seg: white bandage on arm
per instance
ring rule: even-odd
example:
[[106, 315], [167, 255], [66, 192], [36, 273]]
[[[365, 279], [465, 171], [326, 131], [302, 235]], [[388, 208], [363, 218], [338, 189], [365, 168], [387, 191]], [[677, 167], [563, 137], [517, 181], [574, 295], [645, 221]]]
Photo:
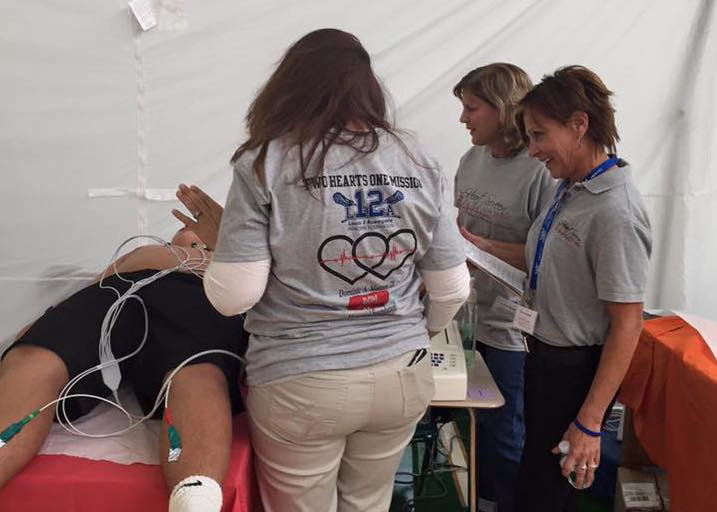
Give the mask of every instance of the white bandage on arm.
[[470, 275], [465, 262], [453, 267], [443, 270], [419, 270], [424, 282], [429, 299], [427, 319], [427, 328], [429, 332], [437, 332], [447, 327], [460, 307], [467, 299], [470, 292]]
[[204, 291], [211, 304], [224, 316], [231, 316], [243, 313], [252, 307], [261, 299], [267, 284], [271, 263], [271, 259], [253, 262], [222, 262], [212, 261], [204, 274]]

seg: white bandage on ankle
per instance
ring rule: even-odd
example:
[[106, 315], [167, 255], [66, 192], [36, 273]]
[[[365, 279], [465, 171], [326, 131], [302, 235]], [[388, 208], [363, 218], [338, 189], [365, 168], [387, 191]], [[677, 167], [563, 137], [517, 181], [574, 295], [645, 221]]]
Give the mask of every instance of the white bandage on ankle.
[[223, 498], [221, 487], [215, 480], [206, 476], [199, 475], [195, 475], [186, 478], [181, 481], [175, 486], [170, 495], [169, 502], [169, 512], [221, 512]]

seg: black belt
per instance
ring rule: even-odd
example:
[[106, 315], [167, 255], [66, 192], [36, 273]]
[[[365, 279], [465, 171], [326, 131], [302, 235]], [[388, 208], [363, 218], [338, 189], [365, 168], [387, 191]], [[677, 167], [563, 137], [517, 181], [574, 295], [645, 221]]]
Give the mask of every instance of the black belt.
[[526, 339], [529, 352], [537, 354], [549, 354], [562, 355], [582, 353], [588, 354], [596, 352], [600, 353], [602, 349], [602, 345], [582, 346], [572, 346], [566, 347], [550, 345], [538, 339], [531, 335], [527, 335]]

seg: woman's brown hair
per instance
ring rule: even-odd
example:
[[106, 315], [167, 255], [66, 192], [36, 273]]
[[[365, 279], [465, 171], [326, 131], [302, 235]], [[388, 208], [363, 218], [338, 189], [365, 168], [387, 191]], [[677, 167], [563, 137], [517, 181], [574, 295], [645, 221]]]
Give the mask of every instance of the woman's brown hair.
[[246, 121], [249, 137], [234, 153], [231, 162], [235, 163], [245, 151], [259, 149], [252, 168], [262, 182], [264, 163], [269, 143], [274, 139], [287, 138], [290, 147], [298, 146], [302, 178], [306, 178], [309, 165], [318, 154], [316, 165], [321, 172], [328, 149], [334, 144], [350, 146], [359, 153], [371, 153], [377, 149], [379, 142], [379, 129], [394, 134], [392, 125], [387, 119], [387, 109], [383, 90], [371, 67], [370, 56], [355, 35], [336, 29], [321, 29], [308, 33], [289, 48], [274, 72], [255, 98], [248, 111]]
[[[569, 120], [573, 113], [581, 111], [588, 115], [588, 127], [586, 135], [598, 148], [605, 148], [611, 153], [616, 153], [616, 144], [620, 140], [615, 123], [614, 110], [610, 98], [613, 94], [596, 74], [583, 66], [572, 65], [557, 69], [554, 74], [544, 76], [540, 84], [536, 85], [520, 102], [521, 107], [534, 109], [546, 116], [564, 124]], [[519, 118], [521, 129], [524, 133], [523, 115], [521, 111]]]
[[533, 86], [529, 76], [521, 67], [508, 63], [492, 63], [472, 70], [463, 77], [453, 88], [453, 94], [460, 99], [465, 92], [470, 93], [493, 106], [499, 113], [501, 128], [501, 133], [507, 147], [514, 155], [524, 148], [525, 144], [516, 120], [519, 107], [519, 103]]

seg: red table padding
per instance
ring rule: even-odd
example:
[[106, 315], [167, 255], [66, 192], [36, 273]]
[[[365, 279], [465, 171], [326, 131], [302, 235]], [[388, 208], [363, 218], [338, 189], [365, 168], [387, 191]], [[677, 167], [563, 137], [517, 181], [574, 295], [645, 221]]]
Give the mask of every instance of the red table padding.
[[[39, 455], [19, 474], [0, 490], [0, 511], [35, 512], [148, 512], [167, 511], [168, 494], [165, 483], [159, 466], [140, 464], [123, 465], [111, 462], [59, 455]], [[246, 413], [235, 417], [231, 459], [229, 470], [223, 485], [224, 501], [222, 512], [252, 512], [261, 510], [254, 472]]]
[[717, 361], [698, 332], [680, 317], [666, 317], [647, 321], [629, 369], [622, 385], [619, 399], [633, 410], [634, 432], [652, 461], [665, 469], [669, 480], [671, 508], [672, 512], [702, 512], [717, 510], [717, 470], [715, 440], [717, 433], [717, 415], [714, 408], [717, 403]]

